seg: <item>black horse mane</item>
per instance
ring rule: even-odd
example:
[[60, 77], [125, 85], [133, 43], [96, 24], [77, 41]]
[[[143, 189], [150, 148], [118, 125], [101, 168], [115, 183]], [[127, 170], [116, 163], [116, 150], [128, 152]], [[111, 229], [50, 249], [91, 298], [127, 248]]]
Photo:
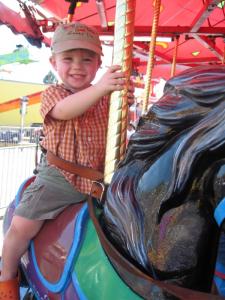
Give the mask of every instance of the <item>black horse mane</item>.
[[[146, 212], [144, 212], [143, 203], [139, 203], [137, 199], [137, 187], [140, 178], [149, 167], [180, 137], [183, 137], [173, 157], [172, 171], [167, 190], [163, 191], [159, 206], [158, 217], [159, 222], [164, 213], [170, 209], [181, 205], [180, 197], [187, 189], [193, 174], [199, 173], [199, 168], [209, 168], [212, 163], [224, 158], [225, 146], [225, 66], [214, 67], [210, 66], [192, 68], [171, 79], [166, 83], [163, 96], [150, 109], [147, 114], [140, 118], [136, 131], [131, 137], [125, 158], [120, 163], [114, 175], [108, 190], [103, 216], [103, 226], [112, 240], [140, 265], [145, 267], [149, 265], [145, 239], [144, 219]], [[134, 170], [138, 165], [139, 173]]]
[[164, 94], [161, 98], [149, 111], [147, 115], [141, 118], [136, 133], [132, 135], [131, 139], [125, 159], [121, 162], [119, 167], [123, 166], [135, 159], [151, 161], [161, 153], [173, 140], [176, 136], [189, 129], [189, 131], [178, 149], [174, 158], [174, 170], [169, 190], [163, 201], [167, 201], [171, 198], [173, 194], [178, 194], [183, 190], [191, 173], [197, 164], [199, 159], [205, 154], [214, 152], [223, 151], [225, 143], [225, 67], [196, 67], [184, 72], [168, 81], [165, 86]]
[[[167, 81], [164, 90], [164, 95], [152, 106], [147, 114], [140, 119], [136, 133], [131, 138], [125, 159], [119, 164], [121, 166], [136, 158], [145, 159], [150, 159], [159, 150], [175, 136], [182, 131], [193, 126], [207, 116], [209, 112], [215, 108], [221, 103], [224, 105], [225, 85], [225, 67], [222, 66], [218, 67], [200, 67], [192, 68]], [[224, 109], [222, 106], [220, 109]]]

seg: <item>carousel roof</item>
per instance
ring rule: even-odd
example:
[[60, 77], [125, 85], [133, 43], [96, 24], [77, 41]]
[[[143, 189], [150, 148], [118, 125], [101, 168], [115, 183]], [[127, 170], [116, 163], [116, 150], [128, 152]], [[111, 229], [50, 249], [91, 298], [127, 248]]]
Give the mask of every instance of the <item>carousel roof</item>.
[[[208, 64], [222, 64], [224, 59], [225, 13], [224, 7], [225, 1], [215, 0], [175, 0], [171, 1], [165, 0], [161, 0], [161, 4], [155, 52], [155, 64], [153, 76], [158, 77], [170, 78], [171, 66], [176, 46], [178, 43], [176, 66], [176, 73], [193, 66]], [[96, 27], [99, 31], [104, 41], [109, 44], [113, 41], [116, 0], [83, 0], [79, 2], [71, 0], [38, 0], [28, 1], [16, 0], [21, 11], [16, 12], [5, 5], [5, 1], [0, 1], [0, 24], [5, 24], [11, 28], [15, 33], [23, 33], [32, 44], [40, 47], [42, 42], [49, 44], [50, 40], [47, 33], [49, 31], [53, 31], [56, 23], [66, 18], [70, 7], [77, 2], [73, 18], [74, 21], [81, 21], [85, 23]], [[152, 27], [155, 1], [143, 0], [136, 0], [134, 51], [135, 49], [134, 62], [140, 71], [144, 73], [149, 54], [149, 45]]]

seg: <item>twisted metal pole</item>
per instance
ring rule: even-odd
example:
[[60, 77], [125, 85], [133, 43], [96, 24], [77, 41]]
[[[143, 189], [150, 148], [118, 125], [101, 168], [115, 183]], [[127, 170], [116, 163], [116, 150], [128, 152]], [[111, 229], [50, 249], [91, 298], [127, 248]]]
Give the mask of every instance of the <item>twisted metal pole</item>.
[[[225, 46], [224, 44], [223, 54], [222, 61], [222, 65], [224, 65], [225, 63]], [[225, 43], [225, 40], [224, 41]]]
[[152, 86], [151, 82], [153, 69], [154, 65], [154, 55], [156, 43], [157, 32], [159, 19], [160, 13], [161, 0], [156, 0], [155, 3], [154, 10], [154, 14], [153, 18], [152, 27], [151, 40], [149, 48], [149, 58], [147, 66], [146, 77], [147, 79], [145, 85], [144, 98], [143, 103], [142, 114], [144, 114], [147, 112], [148, 106], [149, 95], [151, 95], [152, 91]]
[[176, 66], [177, 56], [178, 50], [179, 40], [179, 36], [176, 36], [175, 45], [173, 56], [173, 59], [171, 71], [171, 76], [172, 78], [175, 74], [176, 72]]
[[122, 65], [122, 71], [125, 72], [126, 79], [125, 89], [121, 91], [116, 91], [111, 94], [109, 112], [109, 116], [107, 136], [106, 153], [105, 160], [104, 181], [107, 185], [110, 183], [117, 164], [124, 156], [126, 147], [127, 125], [128, 114], [127, 91], [129, 82], [128, 80], [131, 74], [132, 52], [134, 29], [135, 8], [136, 0], [117, 0], [116, 5], [115, 25], [113, 57], [113, 65]]

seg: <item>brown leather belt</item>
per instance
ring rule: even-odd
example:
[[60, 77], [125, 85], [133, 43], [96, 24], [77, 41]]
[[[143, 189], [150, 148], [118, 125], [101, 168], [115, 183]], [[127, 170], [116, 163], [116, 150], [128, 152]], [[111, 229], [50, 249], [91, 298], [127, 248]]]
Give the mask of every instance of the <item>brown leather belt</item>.
[[63, 170], [73, 174], [79, 175], [79, 176], [90, 180], [93, 181], [93, 184], [90, 192], [92, 196], [93, 196], [99, 199], [102, 198], [103, 192], [104, 192], [103, 185], [104, 184], [97, 182], [102, 180], [103, 178], [103, 173], [102, 173], [97, 170], [77, 164], [68, 161], [61, 158], [57, 156], [53, 153], [49, 151], [47, 151], [46, 157], [49, 164], [51, 164]]
[[73, 174], [76, 174], [80, 176], [81, 177], [83, 177], [93, 181], [102, 180], [103, 178], [103, 174], [100, 172], [94, 169], [77, 164], [70, 162], [59, 157], [49, 151], [47, 151], [47, 161], [57, 167], [65, 171], [67, 171]]

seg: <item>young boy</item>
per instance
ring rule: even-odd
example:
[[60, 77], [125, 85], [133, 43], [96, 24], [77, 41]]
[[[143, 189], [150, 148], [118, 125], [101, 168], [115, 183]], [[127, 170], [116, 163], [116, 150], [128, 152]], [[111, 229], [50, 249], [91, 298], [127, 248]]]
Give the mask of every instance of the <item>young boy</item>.
[[[50, 61], [63, 83], [50, 86], [42, 95], [41, 114], [44, 120], [43, 130], [44, 138], [41, 145], [47, 152], [67, 161], [94, 169], [103, 172], [105, 154], [106, 134], [108, 118], [108, 94], [114, 91], [122, 90], [125, 84], [124, 73], [120, 71], [120, 66], [111, 66], [96, 84], [91, 84], [101, 63], [102, 48], [97, 31], [81, 23], [58, 25], [52, 40], [52, 54]], [[39, 231], [45, 220], [54, 218], [69, 205], [85, 200], [91, 188], [91, 181], [80, 176], [61, 169], [48, 162], [45, 156], [39, 167], [39, 171], [34, 182], [27, 188], [19, 205], [15, 210], [11, 225], [5, 237], [2, 258], [2, 270], [0, 280], [0, 300], [4, 291], [4, 299], [19, 299], [17, 272], [20, 259], [27, 249], [31, 240]], [[14, 298], [9, 298], [8, 294], [10, 288]]]

